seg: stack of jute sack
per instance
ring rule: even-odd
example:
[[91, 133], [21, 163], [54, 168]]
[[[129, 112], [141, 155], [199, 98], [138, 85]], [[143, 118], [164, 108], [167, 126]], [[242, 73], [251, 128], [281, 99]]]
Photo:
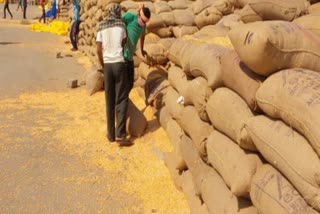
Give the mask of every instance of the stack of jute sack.
[[[316, 19], [312, 19], [311, 15], [305, 15], [290, 22], [284, 19], [259, 21], [252, 23], [235, 26], [228, 32], [234, 50], [206, 43], [200, 45], [184, 38], [178, 40], [171, 46], [168, 57], [175, 65], [168, 70], [168, 78], [171, 86], [164, 98], [164, 106], [160, 111], [159, 121], [165, 128], [175, 150], [166, 155], [166, 161], [178, 188], [184, 191], [194, 213], [230, 213], [246, 212], [259, 213], [318, 213], [320, 209], [320, 141], [319, 137], [320, 119], [320, 39]], [[244, 198], [249, 198], [253, 205], [245, 210], [241, 209]], [[203, 100], [201, 105], [194, 101], [195, 97]], [[190, 86], [197, 81], [197, 89]], [[179, 104], [179, 96], [183, 101], [183, 105]], [[272, 19], [261, 16], [261, 20]]]
[[[98, 64], [98, 61], [96, 53], [96, 34], [98, 23], [107, 16], [107, 9], [110, 4], [114, 3], [118, 3], [122, 6], [124, 11], [136, 12], [139, 4], [143, 4], [151, 10], [151, 18], [147, 25], [147, 32], [156, 34], [161, 38], [180, 38], [185, 35], [190, 35], [196, 33], [202, 28], [208, 25], [213, 25], [222, 19], [224, 15], [228, 15], [233, 13], [236, 4], [236, 0], [198, 0], [194, 1], [188, 0], [160, 1], [132, 1], [110, 0], [80, 0], [80, 20], [81, 20], [79, 36], [79, 49], [87, 55], [91, 60], [93, 62]], [[157, 54], [163, 53], [164, 49], [158, 46], [157, 49]]]
[[[209, 0], [185, 1], [170, 1], [144, 2], [150, 7], [154, 20], [148, 24], [148, 33], [145, 42], [146, 57], [142, 57], [141, 50], [137, 49], [135, 58], [136, 76], [136, 83], [147, 104], [154, 106], [159, 122], [168, 134], [173, 150], [165, 155], [165, 162], [178, 189], [184, 192], [192, 213], [319, 213], [320, 209], [320, 115], [320, 67], [319, 2], [302, 0], [245, 0], [231, 1]], [[138, 2], [125, 1], [120, 4], [134, 11]], [[184, 20], [177, 21], [175, 13], [184, 15]], [[86, 37], [91, 33], [83, 32]]]
[[97, 29], [99, 22], [103, 20], [103, 18], [107, 16], [107, 9], [111, 3], [120, 3], [122, 0], [80, 0], [80, 19], [81, 21], [79, 29], [80, 29], [78, 37], [78, 41], [79, 49], [88, 56], [93, 63], [99, 65], [98, 58], [96, 52], [96, 41]]

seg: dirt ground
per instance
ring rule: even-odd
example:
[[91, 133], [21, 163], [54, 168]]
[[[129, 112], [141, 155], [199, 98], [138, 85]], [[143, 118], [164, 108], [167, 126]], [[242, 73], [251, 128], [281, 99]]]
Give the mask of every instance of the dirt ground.
[[[135, 140], [135, 145], [127, 148], [121, 148], [114, 144], [110, 144], [105, 137], [106, 127], [104, 93], [100, 92], [92, 96], [87, 96], [84, 86], [73, 89], [67, 89], [66, 82], [71, 78], [81, 80], [85, 79], [85, 74], [90, 65], [88, 59], [79, 53], [70, 52], [70, 44], [64, 44], [68, 40], [68, 36], [58, 36], [47, 33], [39, 33], [31, 32], [28, 25], [21, 24], [19, 18], [0, 20], [0, 164], [0, 213], [186, 213], [190, 213], [182, 193], [176, 190], [163, 161], [163, 153], [172, 149], [166, 134], [157, 122], [150, 108], [146, 108], [144, 113], [148, 120], [148, 128], [144, 136]], [[140, 109], [145, 108], [143, 101], [134, 90], [130, 97]], [[29, 21], [41, 11], [35, 7], [29, 7]], [[2, 17], [3, 4], [0, 4], [0, 17]], [[55, 58], [59, 51], [63, 58]], [[10, 5], [13, 12], [17, 5]], [[15, 18], [22, 14], [14, 13]]]

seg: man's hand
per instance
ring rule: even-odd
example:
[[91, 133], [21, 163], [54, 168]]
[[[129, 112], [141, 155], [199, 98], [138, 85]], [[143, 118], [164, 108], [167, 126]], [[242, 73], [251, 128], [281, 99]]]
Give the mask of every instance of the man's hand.
[[141, 50], [141, 53], [143, 57], [146, 57], [147, 56], [147, 52], [143, 50]]
[[139, 14], [140, 11], [144, 6], [143, 2], [142, 4], [141, 2], [138, 7], [137, 11]]
[[104, 66], [103, 58], [102, 47], [102, 42], [97, 42], [97, 52], [99, 61], [102, 68], [103, 70]]

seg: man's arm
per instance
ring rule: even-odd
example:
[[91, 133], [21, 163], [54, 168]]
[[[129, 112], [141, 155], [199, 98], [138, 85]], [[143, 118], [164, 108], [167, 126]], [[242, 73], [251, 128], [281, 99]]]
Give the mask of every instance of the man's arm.
[[147, 54], [145, 50], [144, 52], [144, 47], [145, 33], [143, 33], [140, 38], [140, 48], [142, 56], [144, 56], [144, 58]]
[[103, 69], [104, 67], [103, 59], [102, 50], [102, 42], [98, 42], [97, 40], [97, 52], [100, 64], [102, 67]]

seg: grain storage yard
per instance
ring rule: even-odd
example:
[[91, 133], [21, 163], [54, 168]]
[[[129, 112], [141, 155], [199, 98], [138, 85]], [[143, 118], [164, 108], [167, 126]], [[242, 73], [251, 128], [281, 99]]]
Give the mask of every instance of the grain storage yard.
[[[30, 19], [20, 20], [15, 10], [16, 4], [10, 4], [14, 19], [0, 19], [0, 43], [1, 81], [0, 93], [0, 172], [0, 213], [72, 213], [184, 213], [245, 214], [320, 213], [320, 44], [320, 2], [316, 0], [181, 0], [163, 1], [79, 0], [80, 20], [78, 38], [78, 51], [70, 51], [69, 33], [72, 25], [73, 1], [61, 3], [59, 18], [54, 18], [45, 24], [37, 22], [41, 12], [37, 5], [30, 5]], [[126, 131], [134, 145], [126, 147], [108, 141], [106, 124], [105, 73], [101, 68], [97, 51], [97, 33], [101, 22], [107, 18], [114, 4], [121, 4], [122, 14], [131, 13], [136, 14], [142, 6], [150, 9], [151, 17], [147, 23], [143, 48], [139, 40], [133, 57], [134, 69], [134, 86], [130, 93], [126, 123]], [[72, 80], [77, 80], [76, 88], [69, 84]]]

